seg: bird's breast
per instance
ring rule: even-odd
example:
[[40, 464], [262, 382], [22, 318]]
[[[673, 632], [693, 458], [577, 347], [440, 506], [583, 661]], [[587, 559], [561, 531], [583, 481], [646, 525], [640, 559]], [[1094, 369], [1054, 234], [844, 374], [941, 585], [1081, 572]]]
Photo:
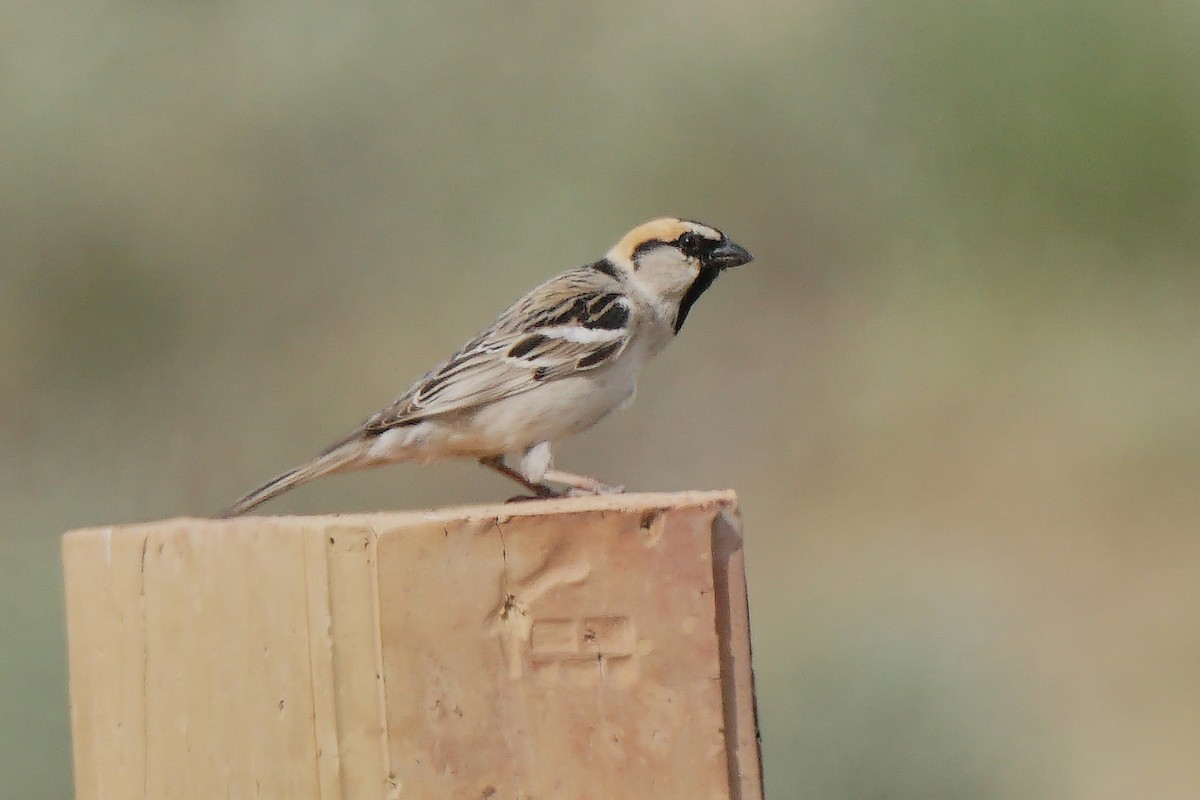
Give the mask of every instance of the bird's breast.
[[542, 441], [552, 441], [586, 430], [623, 403], [634, 391], [637, 370], [624, 369], [619, 361], [612, 365], [592, 372], [548, 382], [530, 390], [483, 407], [474, 414], [470, 424], [474, 439], [488, 442], [499, 452], [513, 452]]

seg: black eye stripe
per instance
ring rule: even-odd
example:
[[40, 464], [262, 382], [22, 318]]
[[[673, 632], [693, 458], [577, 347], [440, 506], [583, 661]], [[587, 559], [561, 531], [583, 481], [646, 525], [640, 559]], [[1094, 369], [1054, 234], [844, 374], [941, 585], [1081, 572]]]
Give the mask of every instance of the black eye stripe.
[[676, 243], [676, 245], [684, 255], [693, 258], [701, 258], [715, 247], [719, 243], [694, 232], [689, 231], [680, 235]]
[[665, 241], [654, 239], [642, 242], [635, 247], [632, 254], [635, 265], [640, 257], [657, 248], [664, 247], [673, 247], [689, 258], [702, 258], [720, 244], [720, 239], [712, 239], [696, 231], [689, 230], [682, 233], [672, 241]]

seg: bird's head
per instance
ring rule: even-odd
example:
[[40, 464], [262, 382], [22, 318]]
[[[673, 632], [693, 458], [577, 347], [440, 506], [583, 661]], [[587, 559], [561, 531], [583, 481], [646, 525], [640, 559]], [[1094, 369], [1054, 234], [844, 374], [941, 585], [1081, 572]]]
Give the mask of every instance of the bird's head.
[[629, 280], [660, 304], [675, 308], [674, 329], [678, 333], [694, 303], [724, 269], [744, 265], [753, 259], [748, 251], [728, 238], [719, 230], [695, 221], [673, 218], [661, 218], [639, 225], [624, 236], [607, 254], [606, 259], [626, 273]]

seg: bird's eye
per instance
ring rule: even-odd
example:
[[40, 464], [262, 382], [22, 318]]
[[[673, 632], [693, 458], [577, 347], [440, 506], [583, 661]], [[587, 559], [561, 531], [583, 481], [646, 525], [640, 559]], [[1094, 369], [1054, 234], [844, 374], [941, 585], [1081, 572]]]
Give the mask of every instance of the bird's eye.
[[696, 257], [700, 255], [702, 248], [702, 242], [701, 237], [692, 232], [685, 232], [678, 238], [678, 247], [683, 254], [688, 257]]

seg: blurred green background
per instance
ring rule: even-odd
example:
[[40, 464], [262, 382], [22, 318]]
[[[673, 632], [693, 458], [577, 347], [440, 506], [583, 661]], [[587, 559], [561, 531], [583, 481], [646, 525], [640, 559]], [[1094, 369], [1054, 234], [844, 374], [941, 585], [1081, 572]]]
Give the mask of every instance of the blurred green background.
[[[630, 226], [669, 213], [716, 224], [758, 256], [755, 264], [727, 275], [698, 305], [682, 338], [643, 377], [637, 404], [560, 450], [561, 464], [642, 490], [737, 487], [744, 507], [767, 791], [772, 798], [1200, 798], [1200, 46], [1200, 10], [1191, 2], [963, 2], [483, 4], [16, 0], [5, 5], [0, 32], [0, 494], [0, 797], [68, 798], [71, 788], [58, 534], [71, 527], [210, 512], [342, 435], [485, 324], [509, 301], [557, 270], [595, 259]], [[266, 507], [272, 513], [404, 508], [496, 500], [511, 487], [467, 463], [392, 468], [315, 483]]]

